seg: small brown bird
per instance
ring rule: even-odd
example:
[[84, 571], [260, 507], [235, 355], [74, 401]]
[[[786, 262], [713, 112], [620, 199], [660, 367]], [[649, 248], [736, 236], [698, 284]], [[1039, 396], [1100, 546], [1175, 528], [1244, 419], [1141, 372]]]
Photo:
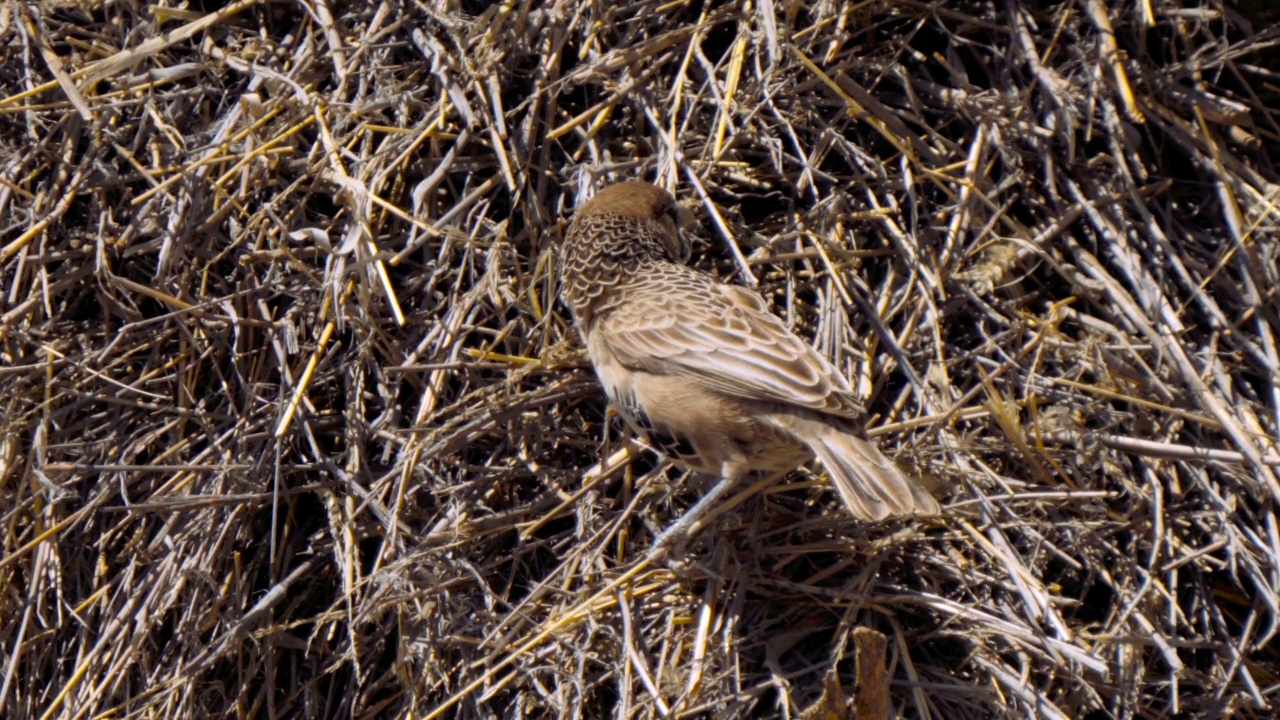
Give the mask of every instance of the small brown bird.
[[[562, 293], [607, 395], [631, 427], [675, 462], [724, 478], [711, 495], [720, 496], [750, 470], [787, 471], [818, 455], [847, 507], [858, 519], [877, 520], [893, 515], [938, 513], [940, 507], [927, 491], [909, 479], [864, 435], [864, 410], [837, 369], [769, 312], [762, 297], [746, 288], [724, 284], [687, 266], [691, 248], [679, 231], [679, 207], [668, 192], [645, 182], [627, 182], [607, 186], [579, 209], [568, 230], [563, 249]], [[670, 530], [654, 544], [661, 545]]]

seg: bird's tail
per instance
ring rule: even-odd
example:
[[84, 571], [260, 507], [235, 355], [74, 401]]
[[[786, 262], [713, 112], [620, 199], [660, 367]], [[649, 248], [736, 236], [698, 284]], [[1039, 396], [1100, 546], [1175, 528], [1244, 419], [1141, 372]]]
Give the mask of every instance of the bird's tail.
[[833, 483], [845, 504], [853, 515], [863, 520], [880, 520], [890, 516], [907, 515], [934, 515], [940, 512], [939, 504], [924, 488], [904, 475], [895, 464], [871, 442], [823, 423], [814, 423], [821, 427], [806, 440], [828, 471]]

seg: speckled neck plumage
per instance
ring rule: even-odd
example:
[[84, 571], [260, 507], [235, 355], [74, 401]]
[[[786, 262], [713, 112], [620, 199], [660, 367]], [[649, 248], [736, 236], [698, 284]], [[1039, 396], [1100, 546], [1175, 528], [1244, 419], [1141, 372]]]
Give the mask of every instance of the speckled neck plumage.
[[601, 302], [607, 299], [608, 291], [652, 265], [673, 263], [661, 241], [665, 230], [655, 221], [609, 212], [592, 212], [576, 218], [566, 237], [562, 267], [563, 297], [579, 322], [586, 322], [601, 309]]
[[669, 193], [651, 184], [639, 182], [626, 182], [605, 187], [579, 209], [569, 229], [563, 248], [562, 268], [563, 296], [573, 313], [580, 330], [584, 331], [614, 294], [609, 291], [656, 265], [680, 265], [687, 259], [687, 247], [683, 246], [673, 218], [675, 201]]

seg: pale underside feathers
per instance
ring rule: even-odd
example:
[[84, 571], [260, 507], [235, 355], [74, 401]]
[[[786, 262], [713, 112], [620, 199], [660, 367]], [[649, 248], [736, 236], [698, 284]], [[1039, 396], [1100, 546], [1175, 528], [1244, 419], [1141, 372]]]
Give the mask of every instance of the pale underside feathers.
[[563, 293], [606, 392], [630, 424], [679, 462], [733, 479], [753, 469], [787, 469], [816, 454], [828, 471], [845, 505], [859, 519], [880, 519], [893, 515], [938, 513], [937, 502], [862, 435], [863, 409], [844, 379], [830, 363], [768, 311], [762, 298], [746, 288], [726, 285], [682, 264], [688, 250], [672, 219], [673, 199], [664, 191], [645, 183], [626, 183], [606, 187], [580, 210], [567, 233], [564, 250]]

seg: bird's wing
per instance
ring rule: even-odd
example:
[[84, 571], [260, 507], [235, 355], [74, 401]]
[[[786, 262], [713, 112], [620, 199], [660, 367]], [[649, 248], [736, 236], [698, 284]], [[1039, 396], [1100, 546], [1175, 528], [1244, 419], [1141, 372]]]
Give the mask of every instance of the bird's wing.
[[594, 334], [624, 366], [657, 374], [687, 377], [707, 389], [748, 400], [776, 402], [860, 421], [864, 411], [848, 385], [831, 364], [766, 310], [762, 299], [747, 290], [714, 282], [691, 273], [675, 272], [666, 281], [627, 288], [629, 297], [601, 319]]

